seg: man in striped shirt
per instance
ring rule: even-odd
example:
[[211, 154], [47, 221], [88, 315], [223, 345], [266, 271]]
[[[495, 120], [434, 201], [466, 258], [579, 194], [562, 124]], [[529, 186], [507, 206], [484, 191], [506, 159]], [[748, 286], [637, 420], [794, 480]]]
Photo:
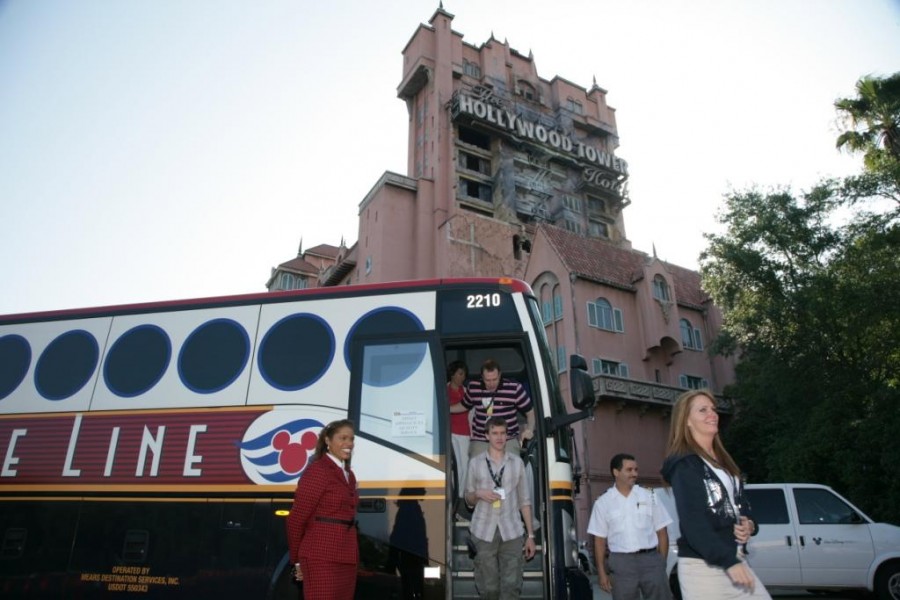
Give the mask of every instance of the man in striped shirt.
[[[472, 380], [467, 386], [461, 403], [451, 406], [451, 412], [463, 412], [474, 408], [469, 455], [471, 457], [486, 451], [489, 445], [485, 427], [487, 421], [492, 415], [506, 419], [508, 432], [506, 451], [518, 456], [523, 443], [534, 436], [535, 417], [531, 399], [521, 383], [503, 378], [499, 365], [494, 359], [488, 359], [483, 363], [481, 371], [481, 380]], [[520, 411], [527, 418], [527, 425], [520, 431], [517, 415]]]

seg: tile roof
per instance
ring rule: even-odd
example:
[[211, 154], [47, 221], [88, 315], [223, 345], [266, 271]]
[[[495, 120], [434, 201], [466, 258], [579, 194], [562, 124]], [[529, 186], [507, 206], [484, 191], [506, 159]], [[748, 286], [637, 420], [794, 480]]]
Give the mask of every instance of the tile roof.
[[319, 268], [300, 257], [296, 257], [278, 265], [277, 269], [287, 271], [298, 273], [307, 273], [318, 274]]
[[[644, 252], [621, 248], [605, 240], [580, 236], [557, 226], [542, 224], [539, 228], [568, 271], [578, 277], [631, 291], [636, 291], [636, 283], [645, 275], [645, 269], [654, 259]], [[694, 306], [700, 308], [710, 298], [700, 287], [700, 273], [664, 261], [660, 261], [671, 276], [678, 303]]]
[[336, 259], [340, 251], [339, 247], [334, 246], [327, 244], [321, 244], [304, 251], [304, 255], [309, 254], [317, 255], [332, 259]]
[[556, 226], [541, 224], [540, 228], [568, 271], [579, 277], [634, 291], [634, 283], [643, 276], [643, 267], [648, 258], [646, 254], [636, 251], [619, 248], [608, 242], [599, 239], [583, 237]]
[[704, 291], [701, 286], [701, 278], [699, 272], [668, 263], [664, 263], [666, 266], [674, 281], [675, 292], [679, 304], [683, 304], [701, 308], [711, 301], [709, 294]]

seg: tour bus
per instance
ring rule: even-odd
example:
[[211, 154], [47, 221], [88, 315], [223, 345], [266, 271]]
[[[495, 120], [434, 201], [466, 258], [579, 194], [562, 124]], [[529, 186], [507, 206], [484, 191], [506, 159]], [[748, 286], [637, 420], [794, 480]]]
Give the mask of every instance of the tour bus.
[[567, 413], [535, 297], [527, 284], [512, 278], [437, 280], [315, 289], [0, 317], [0, 597], [38, 599], [150, 598], [297, 599], [289, 565], [284, 521], [322, 426], [347, 417], [358, 427], [352, 466], [359, 480], [357, 598], [475, 598], [473, 563], [466, 550], [467, 510], [460, 503], [449, 437], [446, 365], [461, 359], [476, 378], [485, 359], [498, 360], [504, 376], [524, 384], [536, 409], [535, 441], [522, 449], [533, 490], [538, 553], [525, 567], [523, 598], [589, 598], [589, 583], [577, 564], [571, 423], [588, 415], [595, 399], [583, 359], [572, 356], [569, 384], [573, 411]]

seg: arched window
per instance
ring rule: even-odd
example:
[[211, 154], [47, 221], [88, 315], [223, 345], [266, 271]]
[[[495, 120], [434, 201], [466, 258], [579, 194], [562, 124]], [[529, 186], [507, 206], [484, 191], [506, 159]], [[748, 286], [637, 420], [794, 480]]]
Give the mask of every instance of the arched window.
[[597, 326], [606, 329], [612, 329], [612, 306], [605, 298], [600, 298], [595, 301]]
[[660, 275], [656, 275], [653, 280], [653, 297], [663, 302], [670, 302], [670, 297], [668, 285], [665, 279]]
[[701, 350], [703, 349], [703, 345], [699, 329], [693, 327], [690, 321], [686, 319], [680, 319], [680, 327], [683, 346], [688, 349]]
[[559, 286], [558, 285], [553, 288], [553, 310], [554, 320], [558, 320], [562, 319], [563, 315], [563, 306], [562, 297], [559, 290]]
[[289, 290], [294, 289], [294, 275], [290, 273], [283, 272], [281, 276], [281, 284], [280, 289], [285, 290]]
[[693, 348], [693, 328], [690, 322], [686, 319], [680, 319], [680, 326], [682, 341], [682, 345], [686, 348]]
[[620, 309], [612, 307], [609, 301], [602, 297], [588, 303], [588, 320], [590, 326], [610, 331], [619, 332], [624, 332], [622, 311]]
[[540, 289], [540, 293], [542, 320], [544, 325], [549, 325], [553, 320], [551, 284], [543, 284]]
[[556, 322], [563, 318], [563, 305], [559, 282], [554, 274], [545, 271], [532, 282], [532, 287], [536, 292], [540, 303], [541, 319], [545, 327], [545, 331], [550, 347], [557, 349], [553, 355], [554, 365], [559, 373], [565, 372], [568, 366], [566, 348], [563, 342], [564, 333]]

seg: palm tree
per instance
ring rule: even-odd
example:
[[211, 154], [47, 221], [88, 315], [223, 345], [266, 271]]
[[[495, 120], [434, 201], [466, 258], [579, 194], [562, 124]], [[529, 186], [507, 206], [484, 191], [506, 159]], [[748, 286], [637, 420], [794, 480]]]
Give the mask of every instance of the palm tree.
[[857, 97], [838, 99], [834, 105], [843, 118], [844, 131], [838, 136], [836, 145], [839, 149], [844, 147], [853, 152], [863, 152], [866, 166], [873, 170], [884, 164], [884, 160], [900, 161], [900, 72], [881, 79], [870, 75], [862, 78], [856, 84]]

